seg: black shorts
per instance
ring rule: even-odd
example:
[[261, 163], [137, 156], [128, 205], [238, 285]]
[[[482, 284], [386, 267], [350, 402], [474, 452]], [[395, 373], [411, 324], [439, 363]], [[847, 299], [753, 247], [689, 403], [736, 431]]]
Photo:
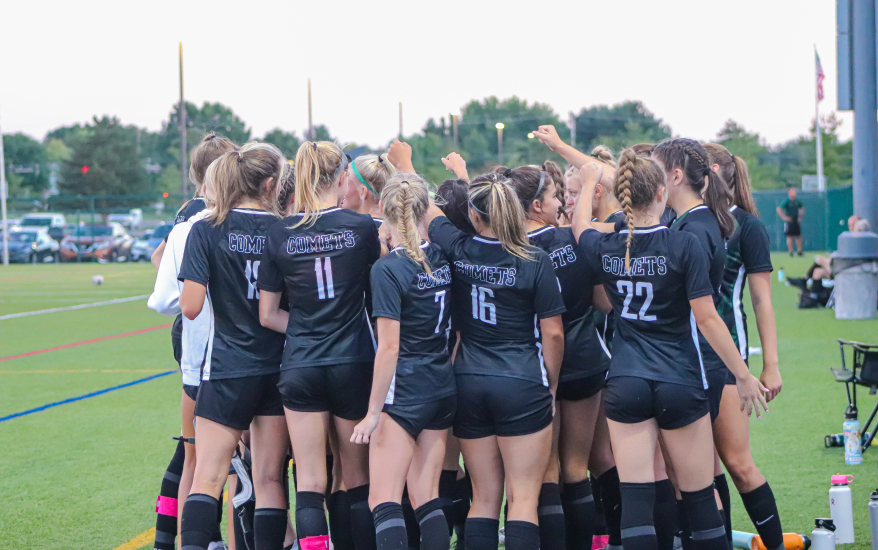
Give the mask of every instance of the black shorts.
[[538, 432], [552, 423], [552, 397], [549, 389], [538, 382], [508, 377], [471, 374], [460, 374], [456, 376], [458, 396], [458, 404], [454, 427], [454, 436], [464, 439], [476, 439], [491, 436], [509, 437], [526, 435]]
[[333, 415], [346, 420], [360, 420], [366, 416], [371, 390], [373, 367], [373, 362], [361, 362], [332, 365], [282, 369], [278, 386], [283, 400], [283, 406], [291, 411], [304, 412], [329, 412]]
[[707, 392], [710, 410], [711, 422], [715, 422], [718, 416], [720, 409], [720, 405], [724, 389], [727, 384], [728, 378], [730, 373], [727, 368], [723, 368], [706, 371], [706, 375], [709, 386]]
[[199, 386], [192, 386], [183, 384], [183, 391], [191, 400], [196, 401], [197, 399], [198, 390]]
[[800, 224], [797, 220], [793, 220], [789, 222], [785, 222], [784, 227], [784, 234], [789, 237], [797, 237], [801, 236], [801, 229]]
[[557, 399], [567, 401], [578, 401], [592, 397], [605, 387], [606, 383], [606, 370], [599, 373], [576, 379], [564, 381], [559, 381], [557, 392]]
[[283, 416], [284, 412], [278, 388], [278, 373], [237, 378], [202, 381], [197, 393], [195, 412], [195, 416], [205, 418], [234, 429], [247, 430], [255, 416]]
[[430, 403], [404, 405], [396, 404], [391, 405], [385, 404], [382, 411], [386, 413], [410, 435], [416, 440], [423, 430], [441, 430], [448, 429], [453, 425], [457, 406], [457, 395], [451, 395]]
[[706, 391], [700, 388], [673, 383], [663, 382], [631, 377], [620, 377], [608, 378], [605, 396], [605, 410], [607, 418], [616, 422], [632, 424], [655, 418], [660, 428], [666, 430], [682, 428], [709, 414], [709, 405]]
[[182, 357], [182, 316], [178, 315], [175, 319], [171, 330], [172, 346], [175, 361], [180, 365]]

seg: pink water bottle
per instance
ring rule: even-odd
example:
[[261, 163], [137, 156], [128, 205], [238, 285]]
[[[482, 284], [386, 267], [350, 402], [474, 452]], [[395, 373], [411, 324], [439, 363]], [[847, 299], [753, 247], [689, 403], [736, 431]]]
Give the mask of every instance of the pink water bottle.
[[830, 507], [832, 522], [836, 526], [835, 537], [836, 544], [847, 544], [854, 543], [854, 532], [851, 489], [848, 484], [854, 480], [854, 476], [838, 474], [831, 476], [831, 487], [829, 493]]

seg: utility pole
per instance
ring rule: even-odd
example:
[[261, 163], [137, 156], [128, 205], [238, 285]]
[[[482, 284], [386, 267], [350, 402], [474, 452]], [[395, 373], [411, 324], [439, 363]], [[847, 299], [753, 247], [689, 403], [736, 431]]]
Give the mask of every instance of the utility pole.
[[308, 140], [313, 142], [314, 138], [314, 134], [312, 116], [312, 107], [311, 84], [311, 80], [312, 79], [308, 78], [308, 84], [307, 88], [308, 94]]
[[8, 238], [9, 228], [7, 224], [7, 194], [8, 190], [5, 175], [5, 163], [3, 151], [2, 134], [0, 130], [0, 211], [2, 211], [2, 226], [3, 230], [2, 237], [2, 264], [7, 267], [9, 262], [8, 251]]
[[851, 18], [853, 35], [852, 46], [854, 129], [853, 152], [853, 196], [854, 214], [869, 221], [873, 228], [878, 226], [878, 166], [878, 121], [875, 114], [878, 109], [878, 98], [876, 94], [876, 17], [875, 0], [853, 0]]
[[571, 147], [576, 147], [576, 118], [572, 110], [569, 113], [569, 120], [568, 125], [570, 132], [570, 137]]
[[399, 103], [399, 140], [403, 140], [403, 106], [401, 100]]
[[453, 145], [454, 151], [458, 151], [459, 130], [458, 126], [458, 122], [459, 114], [451, 114], [452, 123], [453, 141]]
[[179, 74], [180, 104], [178, 114], [180, 124], [181, 146], [181, 195], [188, 195], [187, 143], [187, 115], [184, 97], [183, 74], [183, 58], [182, 41], [179, 44]]

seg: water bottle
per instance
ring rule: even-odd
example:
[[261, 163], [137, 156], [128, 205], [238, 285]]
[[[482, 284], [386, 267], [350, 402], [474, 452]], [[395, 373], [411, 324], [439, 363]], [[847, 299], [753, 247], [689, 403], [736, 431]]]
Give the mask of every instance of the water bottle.
[[835, 527], [835, 542], [838, 544], [847, 544], [854, 543], [854, 531], [851, 490], [848, 484], [853, 481], [854, 476], [838, 474], [831, 476], [831, 487], [829, 492], [830, 508], [832, 522]]
[[[754, 535], [733, 531], [733, 547], [740, 548], [748, 548], [751, 550], [768, 550], [759, 535]], [[811, 540], [806, 536], [800, 535], [796, 533], [783, 533], [784, 550], [808, 550], [811, 546]], [[736, 535], [738, 535], [738, 543], [747, 543], [749, 546], [738, 546], [736, 543]], [[746, 535], [750, 537], [748, 541], [739, 535]]]
[[812, 532], [811, 538], [812, 544], [812, 550], [835, 550], [836, 539], [835, 534], [836, 528], [831, 519], [823, 518], [819, 518], [815, 520], [815, 528]]
[[777, 273], [777, 277], [779, 282], [784, 282], [785, 280], [785, 275], [783, 267], [780, 267]]
[[858, 465], [862, 464], [862, 451], [861, 426], [857, 416], [858, 413], [856, 408], [851, 406], [845, 413], [845, 420], [843, 424], [843, 429], [845, 441], [845, 463], [848, 465]]
[[870, 522], [872, 550], [878, 550], [878, 489], [871, 494], [868, 506]]
[[843, 432], [838, 434], [832, 434], [824, 436], [824, 443], [826, 448], [837, 447], [844, 447], [844, 436]]

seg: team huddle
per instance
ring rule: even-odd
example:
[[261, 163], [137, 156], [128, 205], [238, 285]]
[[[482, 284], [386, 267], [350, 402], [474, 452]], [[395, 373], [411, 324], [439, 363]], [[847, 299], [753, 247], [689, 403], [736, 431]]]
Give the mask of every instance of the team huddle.
[[[350, 158], [333, 142], [305, 142], [291, 162], [273, 145], [255, 142], [239, 145], [209, 134], [191, 154], [190, 177], [198, 192], [178, 213], [175, 227], [152, 259], [159, 271], [149, 307], [177, 318], [171, 336], [183, 376], [181, 435], [158, 496], [155, 550], [187, 550], [222, 549], [223, 492], [228, 480], [229, 544], [240, 550], [405, 550], [448, 550], [455, 532], [459, 549], [496, 550], [502, 538], [508, 550], [621, 550], [731, 550], [730, 489], [721, 465], [726, 467], [767, 550], [783, 549], [782, 529], [773, 492], [750, 456], [748, 417], [762, 412], [781, 389], [770, 281], [769, 237], [756, 216], [746, 164], [720, 145], [679, 138], [627, 148], [617, 159], [603, 146], [586, 155], [561, 141], [553, 126], [541, 126], [534, 135], [570, 164], [566, 172], [550, 160], [539, 166], [501, 167], [470, 179], [464, 160], [454, 152], [442, 160], [454, 176], [434, 189], [416, 172], [409, 145], [395, 140], [387, 153]], [[748, 282], [763, 351], [761, 378], [750, 375], [743, 293]], [[290, 476], [296, 500], [290, 513]]]

